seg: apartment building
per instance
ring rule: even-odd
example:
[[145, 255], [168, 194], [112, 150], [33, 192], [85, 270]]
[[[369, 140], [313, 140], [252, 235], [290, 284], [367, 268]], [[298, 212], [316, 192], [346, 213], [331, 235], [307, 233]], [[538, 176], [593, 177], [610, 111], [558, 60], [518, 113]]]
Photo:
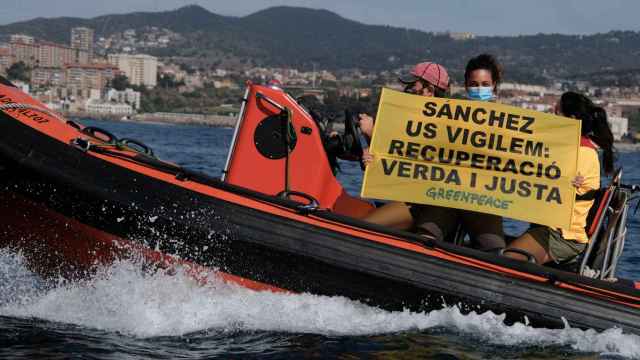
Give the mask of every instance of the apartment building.
[[0, 73], [4, 73], [11, 66], [12, 62], [11, 50], [7, 47], [0, 47]]
[[114, 65], [128, 77], [129, 81], [132, 85], [143, 85], [147, 87], [155, 87], [157, 84], [157, 75], [158, 63], [157, 58], [152, 56], [141, 54], [134, 55], [130, 54], [113, 54], [108, 56], [109, 62]]
[[73, 64], [67, 64], [64, 68], [65, 70], [66, 86], [72, 89], [104, 89], [119, 71], [118, 68], [110, 64], [83, 64], [75, 63]]
[[65, 73], [64, 69], [60, 68], [43, 68], [39, 67], [35, 68], [31, 71], [31, 86], [52, 86], [57, 87], [65, 85]]
[[88, 58], [93, 59], [94, 29], [83, 27], [76, 27], [71, 29], [71, 48], [78, 49], [87, 52]]

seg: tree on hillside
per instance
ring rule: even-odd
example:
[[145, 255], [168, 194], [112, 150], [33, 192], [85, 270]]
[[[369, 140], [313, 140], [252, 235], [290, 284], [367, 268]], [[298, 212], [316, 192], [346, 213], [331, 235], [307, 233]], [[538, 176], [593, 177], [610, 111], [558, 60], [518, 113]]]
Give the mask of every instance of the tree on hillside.
[[31, 70], [24, 62], [20, 61], [11, 65], [7, 70], [7, 78], [10, 80], [18, 80], [26, 82], [30, 82], [30, 74]]
[[170, 74], [162, 74], [158, 73], [157, 76], [157, 86], [163, 88], [167, 89], [168, 88], [177, 88], [177, 87], [185, 85], [185, 84], [184, 80], [177, 81], [174, 75]]
[[123, 74], [117, 74], [111, 81], [111, 87], [118, 91], [122, 91], [131, 86], [129, 82], [129, 80], [127, 76]]

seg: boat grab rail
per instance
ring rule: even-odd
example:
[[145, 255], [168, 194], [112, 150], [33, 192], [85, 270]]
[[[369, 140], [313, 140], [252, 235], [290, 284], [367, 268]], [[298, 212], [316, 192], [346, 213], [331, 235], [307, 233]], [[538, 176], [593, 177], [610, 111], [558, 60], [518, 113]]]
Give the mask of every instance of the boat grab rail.
[[99, 140], [103, 141], [108, 144], [114, 145], [118, 143], [117, 137], [111, 133], [103, 129], [96, 127], [88, 126], [81, 129], [80, 132], [87, 135]]
[[499, 253], [502, 257], [505, 254], [510, 252], [525, 256], [526, 257], [528, 262], [533, 264], [537, 264], [537, 262], [535, 258], [532, 254], [525, 250], [517, 248], [502, 248], [504, 249], [500, 249]]
[[256, 92], [256, 98], [260, 100], [263, 100], [275, 107], [282, 112], [286, 111], [286, 107], [278, 103], [274, 100], [263, 94], [259, 92]]
[[290, 191], [282, 191], [275, 196], [295, 201], [295, 200], [291, 199], [291, 196], [303, 198], [309, 202], [306, 204], [302, 204], [296, 207], [296, 210], [300, 213], [305, 215], [316, 212], [316, 211], [320, 210], [320, 206], [318, 200], [312, 196], [308, 194], [301, 192], [288, 190]]
[[81, 133], [89, 136], [98, 141], [100, 143], [92, 143], [90, 140], [81, 138], [75, 138], [70, 141], [70, 144], [75, 147], [84, 152], [94, 149], [101, 148], [114, 148], [118, 150], [128, 150], [154, 158], [156, 158], [151, 147], [138, 140], [130, 138], [123, 138], [119, 139], [111, 133], [103, 129], [96, 127], [85, 127], [80, 130]]

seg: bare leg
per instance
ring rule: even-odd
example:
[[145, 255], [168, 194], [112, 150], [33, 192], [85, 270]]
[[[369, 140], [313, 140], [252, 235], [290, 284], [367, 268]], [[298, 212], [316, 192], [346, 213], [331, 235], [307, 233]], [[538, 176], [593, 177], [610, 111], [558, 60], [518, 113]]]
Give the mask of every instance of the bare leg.
[[[526, 251], [535, 257], [536, 263], [540, 264], [544, 264], [552, 260], [546, 249], [527, 232], [520, 237], [512, 242], [508, 245], [507, 249], [512, 248], [522, 249]], [[511, 252], [506, 252], [505, 256], [518, 260], [527, 261], [528, 259], [523, 255]]]
[[390, 202], [374, 210], [366, 216], [363, 220], [372, 223], [389, 227], [400, 230], [409, 230], [413, 224], [413, 219], [408, 206], [402, 202]]
[[506, 248], [506, 244], [504, 239], [503, 220], [500, 216], [469, 211], [460, 211], [460, 217], [463, 227], [470, 235], [476, 247], [484, 251]]
[[415, 227], [418, 234], [430, 236], [434, 238], [438, 241], [442, 241], [449, 240], [456, 227], [459, 217], [458, 210], [454, 209], [430, 205], [420, 205], [415, 207], [413, 211]]

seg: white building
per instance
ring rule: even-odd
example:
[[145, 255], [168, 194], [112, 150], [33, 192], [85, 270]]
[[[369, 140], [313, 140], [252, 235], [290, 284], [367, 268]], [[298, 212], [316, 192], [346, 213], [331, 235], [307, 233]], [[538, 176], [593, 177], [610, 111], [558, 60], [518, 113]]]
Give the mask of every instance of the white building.
[[545, 86], [534, 85], [515, 83], [501, 83], [499, 89], [502, 90], [506, 90], [522, 92], [530, 93], [534, 93], [540, 96], [544, 96], [546, 94], [551, 94], [560, 95], [561, 91], [545, 87]]
[[140, 92], [135, 91], [132, 89], [128, 88], [123, 91], [118, 91], [114, 89], [109, 90], [106, 95], [106, 100], [109, 101], [119, 103], [126, 103], [132, 106], [136, 110], [140, 109], [140, 99], [141, 97]]
[[137, 54], [138, 55], [128, 54], [113, 54], [108, 56], [109, 62], [110, 63], [118, 67], [128, 78], [130, 83], [134, 85], [143, 85], [147, 87], [155, 87], [157, 84], [157, 79], [158, 63], [157, 58], [149, 55]]
[[468, 32], [450, 32], [449, 35], [450, 38], [457, 41], [473, 40], [476, 37], [474, 33]]
[[628, 118], [615, 116], [608, 117], [608, 122], [614, 137], [614, 141], [620, 141], [623, 137], [628, 135]]
[[31, 36], [20, 34], [14, 34], [10, 36], [10, 42], [13, 43], [33, 44], [35, 43], [35, 38]]
[[524, 102], [518, 102], [517, 106], [519, 106], [525, 109], [529, 109], [540, 112], [551, 112], [553, 108], [553, 106], [548, 104], [532, 102], [522, 101]]
[[104, 102], [95, 99], [91, 99], [86, 101], [85, 108], [85, 112], [92, 114], [119, 115], [130, 115], [134, 113], [133, 107], [129, 104], [121, 103]]

